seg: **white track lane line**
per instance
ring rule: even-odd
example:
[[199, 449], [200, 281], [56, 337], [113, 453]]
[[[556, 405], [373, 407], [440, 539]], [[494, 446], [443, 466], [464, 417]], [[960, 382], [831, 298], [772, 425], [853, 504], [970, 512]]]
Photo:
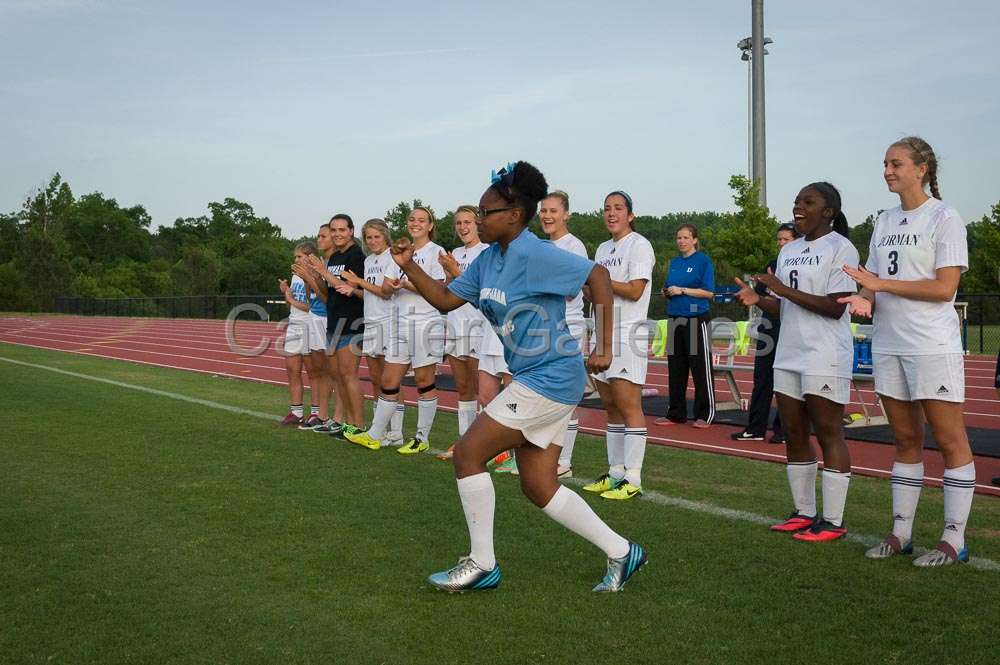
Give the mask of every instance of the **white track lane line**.
[[[175, 393], [49, 366], [21, 361], [0, 356], [0, 361], [29, 368], [44, 370], [64, 375], [155, 395], [241, 415], [247, 415], [275, 422], [280, 421], [280, 417], [266, 413]], [[716, 516], [735, 521], [741, 521], [761, 525], [774, 524], [778, 519], [746, 511], [731, 509], [700, 501], [696, 501], [669, 495], [653, 490], [646, 490], [639, 499], [661, 505]], [[970, 557], [969, 566], [979, 569], [1000, 572], [1000, 564], [990, 559], [975, 557]], [[849, 533], [846, 539], [870, 547], [878, 543], [881, 539], [875, 536], [855, 533]], [[566, 479], [573, 484], [581, 487], [585, 482], [580, 479]], [[427, 455], [438, 455], [442, 450], [427, 450]], [[918, 548], [917, 554], [927, 551]]]

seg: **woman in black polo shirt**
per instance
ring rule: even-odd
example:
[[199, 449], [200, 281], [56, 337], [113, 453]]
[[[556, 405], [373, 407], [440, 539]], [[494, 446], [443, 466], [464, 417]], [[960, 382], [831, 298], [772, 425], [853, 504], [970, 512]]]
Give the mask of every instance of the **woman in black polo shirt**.
[[360, 356], [359, 346], [364, 333], [364, 317], [363, 290], [357, 288], [340, 278], [341, 271], [349, 270], [355, 274], [363, 274], [365, 257], [354, 236], [354, 225], [350, 215], [338, 214], [331, 218], [329, 226], [333, 242], [333, 251], [325, 266], [316, 266], [319, 272], [329, 286], [327, 299], [328, 365], [330, 373], [334, 378], [335, 391], [344, 406], [344, 427], [330, 432], [342, 438], [344, 432], [358, 433], [364, 429], [363, 406], [363, 396], [358, 375]]

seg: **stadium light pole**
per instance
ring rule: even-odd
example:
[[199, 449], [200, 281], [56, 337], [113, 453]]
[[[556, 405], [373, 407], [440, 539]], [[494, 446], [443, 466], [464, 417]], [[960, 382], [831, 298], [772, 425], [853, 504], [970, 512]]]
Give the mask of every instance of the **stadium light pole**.
[[[752, 58], [751, 52], [752, 48], [751, 36], [739, 41], [737, 45], [741, 52], [741, 61], [747, 62], [747, 176], [752, 182], [754, 179], [753, 158], [754, 154], [753, 107]], [[774, 42], [771, 38], [765, 36], [764, 41], [765, 46]], [[766, 56], [770, 52], [765, 48], [763, 52]]]
[[751, 0], [752, 8], [751, 52], [752, 80], [753, 134], [753, 180], [759, 184], [760, 203], [766, 206], [766, 176], [765, 131], [764, 70], [765, 39], [763, 25], [763, 0]]

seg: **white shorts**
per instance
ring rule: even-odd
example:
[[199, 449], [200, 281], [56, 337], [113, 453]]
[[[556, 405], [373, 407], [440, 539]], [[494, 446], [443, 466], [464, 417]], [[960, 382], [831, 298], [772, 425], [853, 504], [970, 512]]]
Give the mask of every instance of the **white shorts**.
[[505, 361], [504, 356], [500, 355], [480, 355], [479, 360], [478, 369], [498, 378], [502, 374], [510, 375], [509, 368]]
[[576, 407], [551, 400], [515, 381], [506, 387], [486, 406], [485, 413], [502, 425], [520, 431], [528, 441], [540, 448], [545, 449], [557, 438], [561, 441]]
[[389, 336], [385, 358], [386, 362], [396, 364], [408, 364], [414, 369], [442, 362], [444, 353], [446, 324], [444, 316], [426, 321], [414, 322], [400, 321], [395, 334]]
[[388, 350], [390, 341], [389, 334], [390, 321], [374, 322], [367, 322], [366, 320], [362, 345], [362, 354], [369, 357], [380, 357], [385, 356]]
[[[595, 380], [606, 383], [613, 379], [622, 379], [641, 386], [645, 384], [648, 362], [648, 347], [643, 344], [634, 344], [642, 347], [641, 351], [632, 347], [635, 345], [624, 342], [620, 343], [616, 338], [611, 366], [606, 371], [593, 375]], [[596, 346], [596, 335], [591, 341], [591, 352]]]
[[809, 394], [819, 396], [839, 404], [846, 404], [850, 402], [850, 379], [832, 376], [826, 376], [804, 375], [797, 372], [775, 368], [773, 372], [774, 382], [774, 392], [779, 393], [800, 401], [805, 401], [805, 395]]
[[325, 352], [327, 348], [327, 316], [320, 316], [310, 313], [310, 318], [308, 332], [309, 352], [323, 351]]
[[965, 399], [965, 387], [964, 358], [962, 354], [944, 354], [913, 356], [901, 356], [873, 353], [873, 370], [876, 393], [902, 401], [909, 401], [930, 399], [950, 402], [963, 403]]
[[296, 355], [309, 355], [310, 351], [310, 343], [309, 345], [311, 323], [310, 319], [311, 315], [305, 312], [306, 315], [299, 319], [289, 319], [284, 334], [284, 339], [283, 350], [285, 355], [293, 356]]
[[478, 358], [482, 347], [482, 335], [456, 335], [448, 338], [445, 348], [445, 355], [461, 358]]

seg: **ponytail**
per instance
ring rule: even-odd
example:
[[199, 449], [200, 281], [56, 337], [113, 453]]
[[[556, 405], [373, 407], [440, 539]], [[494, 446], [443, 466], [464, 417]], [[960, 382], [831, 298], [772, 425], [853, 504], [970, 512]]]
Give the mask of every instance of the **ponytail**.
[[842, 211], [838, 211], [832, 221], [833, 230], [848, 239], [850, 239], [848, 222], [845, 215]]
[[834, 231], [849, 239], [849, 226], [846, 217], [842, 211], [842, 202], [839, 190], [829, 182], [822, 181], [812, 183], [806, 187], [816, 190], [823, 198], [827, 207], [833, 209], [834, 213], [831, 223]]

